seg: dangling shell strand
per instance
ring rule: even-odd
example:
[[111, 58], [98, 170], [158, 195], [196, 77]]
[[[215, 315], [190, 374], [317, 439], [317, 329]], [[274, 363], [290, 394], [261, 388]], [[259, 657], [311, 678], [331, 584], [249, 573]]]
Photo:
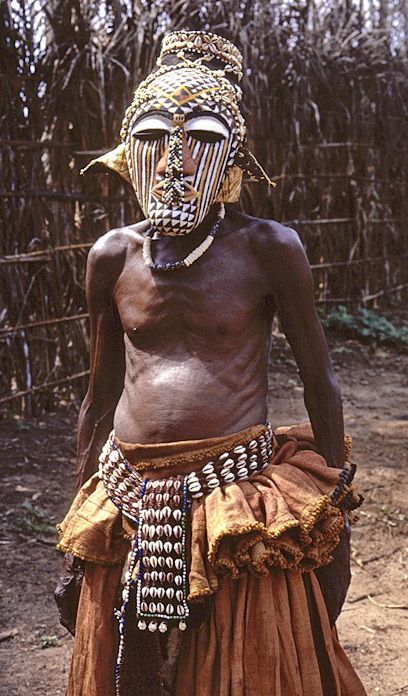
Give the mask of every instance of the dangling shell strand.
[[221, 203], [219, 212], [217, 218], [208, 235], [199, 246], [195, 249], [182, 260], [163, 264], [154, 262], [151, 253], [151, 244], [155, 231], [152, 227], [145, 237], [143, 245], [143, 257], [145, 265], [149, 267], [153, 270], [164, 271], [177, 270], [184, 267], [189, 267], [205, 253], [211, 245], [225, 216], [225, 208], [223, 203]]

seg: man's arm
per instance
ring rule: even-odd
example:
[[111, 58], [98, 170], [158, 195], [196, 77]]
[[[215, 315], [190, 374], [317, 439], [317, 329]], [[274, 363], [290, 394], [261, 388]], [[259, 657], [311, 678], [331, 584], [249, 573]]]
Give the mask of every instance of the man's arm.
[[[313, 279], [305, 252], [298, 236], [293, 230], [278, 225], [269, 230], [269, 242], [264, 241], [264, 248], [269, 251], [263, 256], [268, 259], [268, 272], [283, 329], [293, 351], [304, 387], [304, 398], [319, 452], [324, 456], [329, 466], [342, 467], [344, 463], [344, 428], [340, 393], [329, 355], [326, 340], [315, 308]], [[314, 570], [326, 604], [330, 624], [334, 625], [343, 605], [350, 582], [350, 530], [346, 520], [338, 546], [334, 551], [332, 563]]]
[[[76, 483], [75, 493], [97, 469], [100, 451], [112, 427], [115, 407], [122, 391], [125, 367], [124, 354], [123, 331], [112, 295], [113, 289], [123, 267], [126, 251], [123, 247], [123, 236], [112, 231], [100, 239], [92, 248], [88, 256], [86, 278], [86, 292], [90, 321], [90, 377], [87, 393], [80, 409], [77, 444]], [[60, 622], [70, 633], [75, 634], [76, 616], [84, 572], [84, 562], [67, 551], [63, 558], [61, 572], [54, 594], [58, 609]]]
[[123, 388], [125, 368], [123, 330], [112, 295], [113, 289], [123, 267], [126, 251], [118, 233], [110, 232], [99, 240], [92, 248], [88, 257], [86, 277], [86, 293], [90, 322], [90, 375], [88, 389], [80, 410], [78, 425], [77, 448], [76, 479], [75, 492], [77, 492], [84, 482], [97, 470], [100, 451], [112, 428], [114, 412]]
[[304, 400], [312, 426], [318, 450], [325, 458], [328, 465], [341, 468], [344, 464], [344, 427], [340, 392], [329, 355], [327, 344], [321, 324], [316, 311], [313, 280], [309, 263], [298, 235], [292, 230], [279, 225], [273, 232], [274, 243], [270, 245], [269, 257], [272, 274], [272, 291], [275, 298], [282, 327], [295, 357], [304, 389]]

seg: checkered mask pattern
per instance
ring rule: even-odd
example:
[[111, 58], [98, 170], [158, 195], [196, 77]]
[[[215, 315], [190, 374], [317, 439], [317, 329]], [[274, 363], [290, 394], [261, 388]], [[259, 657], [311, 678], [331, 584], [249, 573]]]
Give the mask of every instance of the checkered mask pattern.
[[[218, 81], [197, 68], [176, 68], [169, 74], [158, 77], [154, 84], [154, 96], [140, 106], [134, 114], [128, 130], [125, 142], [127, 162], [136, 194], [144, 214], [158, 232], [165, 235], [175, 236], [188, 234], [201, 223], [216, 200], [228, 167], [233, 164], [239, 143], [237, 132], [236, 119], [226, 105], [217, 101]], [[205, 142], [189, 134], [185, 127], [173, 122], [173, 127], [159, 138], [139, 139], [137, 133], [132, 134], [132, 125], [144, 116], [158, 112], [166, 115], [171, 120], [181, 115], [185, 124], [198, 113], [216, 116], [226, 127], [229, 135], [216, 142]], [[193, 175], [184, 173], [183, 152], [191, 156], [195, 166]], [[158, 177], [157, 168], [160, 161], [165, 162], [165, 174]]]

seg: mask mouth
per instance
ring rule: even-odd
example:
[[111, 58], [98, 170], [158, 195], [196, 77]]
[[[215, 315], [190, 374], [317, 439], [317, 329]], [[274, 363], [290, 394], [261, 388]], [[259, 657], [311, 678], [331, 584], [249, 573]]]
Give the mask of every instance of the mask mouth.
[[[184, 190], [183, 194], [180, 199], [180, 203], [188, 203], [198, 197], [198, 193], [196, 189], [190, 184], [188, 180], [184, 179], [183, 183], [184, 185]], [[163, 192], [165, 179], [164, 177], [154, 185], [152, 189], [152, 196], [157, 200], [161, 202], [163, 201]]]

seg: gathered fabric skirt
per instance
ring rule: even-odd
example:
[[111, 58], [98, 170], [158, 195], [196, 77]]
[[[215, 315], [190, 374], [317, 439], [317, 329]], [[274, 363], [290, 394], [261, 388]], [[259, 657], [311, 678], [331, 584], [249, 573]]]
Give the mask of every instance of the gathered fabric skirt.
[[[170, 654], [166, 659], [175, 663], [169, 667], [174, 685], [167, 691], [155, 682], [153, 673], [134, 674], [134, 684], [125, 696], [154, 696], [167, 693], [177, 696], [365, 696], [365, 690], [338, 641], [335, 628], [331, 629], [321, 591], [313, 572], [307, 573], [275, 569], [265, 576], [247, 574], [235, 580], [228, 578], [211, 600], [206, 619], [201, 625], [189, 627], [180, 637], [181, 642], [176, 658]], [[115, 664], [118, 639], [117, 623], [113, 613], [121, 572], [118, 566], [103, 566], [87, 563], [77, 619], [77, 630], [66, 696], [115, 696]], [[164, 666], [154, 641], [158, 638], [141, 631], [135, 650], [135, 665], [145, 656], [150, 669], [155, 672]]]
[[[277, 442], [269, 465], [248, 479], [220, 487], [192, 503], [188, 527], [189, 601], [192, 614], [186, 630], [171, 629], [166, 636], [137, 629], [135, 608], [129, 605], [126, 638], [119, 685], [115, 686], [115, 664], [118, 652], [118, 623], [113, 610], [118, 607], [122, 574], [134, 531], [125, 516], [114, 506], [97, 474], [82, 487], [60, 527], [59, 549], [73, 554], [85, 562], [67, 696], [365, 696], [366, 692], [339, 643], [335, 627], [331, 628], [321, 589], [313, 570], [330, 563], [344, 526], [343, 505], [352, 504], [356, 497], [351, 487], [344, 482], [339, 486], [339, 470], [330, 469], [315, 449], [310, 427], [298, 426], [276, 433]], [[197, 469], [208, 459], [262, 434], [264, 426], [255, 426], [247, 431], [211, 441], [141, 445], [118, 443], [131, 466], [145, 477], [160, 478]]]

